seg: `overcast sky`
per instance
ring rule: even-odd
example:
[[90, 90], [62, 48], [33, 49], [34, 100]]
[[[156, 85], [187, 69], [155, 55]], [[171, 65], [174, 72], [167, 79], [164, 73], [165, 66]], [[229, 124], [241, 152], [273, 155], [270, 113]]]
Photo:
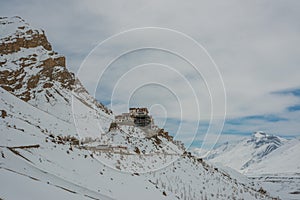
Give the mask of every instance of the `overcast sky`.
[[[92, 93], [96, 90], [96, 98], [112, 107], [115, 112], [125, 112], [128, 106], [145, 106], [152, 107], [152, 113], [157, 119], [157, 123], [164, 124], [170, 130], [177, 131], [179, 122], [184, 122], [181, 132], [193, 132], [196, 127], [198, 134], [194, 144], [200, 144], [204, 137], [201, 131], [206, 131], [209, 120], [214, 119], [210, 135], [216, 134], [221, 127], [224, 114], [226, 118], [221, 140], [239, 138], [252, 132], [260, 130], [284, 136], [300, 136], [300, 130], [300, 11], [300, 0], [266, 1], [256, 0], [242, 1], [134, 1], [128, 2], [106, 1], [77, 1], [73, 0], [49, 1], [28, 0], [28, 1], [1, 0], [0, 12], [2, 16], [20, 16], [33, 26], [44, 30], [55, 51], [66, 56], [68, 68], [75, 73], [79, 73], [83, 82]], [[135, 29], [142, 27], [159, 27], [163, 29]], [[201, 127], [197, 127], [199, 119]], [[186, 138], [194, 136], [187, 134]], [[104, 40], [108, 41], [100, 45]]]

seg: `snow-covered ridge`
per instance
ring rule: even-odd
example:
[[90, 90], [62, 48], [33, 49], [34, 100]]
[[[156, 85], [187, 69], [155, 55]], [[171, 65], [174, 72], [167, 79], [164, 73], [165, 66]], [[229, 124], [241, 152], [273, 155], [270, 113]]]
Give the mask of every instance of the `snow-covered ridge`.
[[[277, 148], [283, 144], [283, 143], [287, 141], [287, 140], [278, 136], [266, 134], [265, 132], [259, 131], [257, 132], [256, 132], [252, 135], [250, 140], [247, 141], [250, 143], [254, 143], [256, 148], [258, 148], [263, 145], [266, 144], [272, 144], [272, 145], [268, 147], [271, 147], [270, 151], [271, 151]], [[266, 153], [268, 153], [267, 151]]]

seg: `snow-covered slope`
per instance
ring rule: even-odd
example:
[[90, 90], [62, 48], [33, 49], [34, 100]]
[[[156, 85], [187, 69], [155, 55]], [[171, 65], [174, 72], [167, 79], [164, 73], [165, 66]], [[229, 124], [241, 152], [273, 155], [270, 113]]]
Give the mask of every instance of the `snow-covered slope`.
[[221, 145], [213, 150], [209, 152], [205, 155], [205, 159], [206, 159], [212, 162], [219, 162], [226, 166], [230, 167], [234, 169], [243, 173], [247, 173], [251, 166], [255, 165], [263, 161], [265, 157], [288, 141], [283, 138], [276, 136], [267, 134], [263, 132], [256, 132], [249, 138], [245, 138], [240, 141], [236, 141], [231, 143], [228, 142]]
[[300, 150], [300, 139], [298, 138], [290, 140], [280, 147], [265, 157], [261, 162], [249, 167], [248, 169], [248, 173], [251, 174], [291, 174], [300, 173], [300, 158], [299, 154]]
[[171, 199], [271, 199], [270, 195], [258, 185], [237, 173], [209, 165], [205, 162], [190, 155], [180, 144], [163, 132], [146, 138], [142, 130], [136, 127], [121, 126], [108, 130], [114, 117], [110, 111], [92, 98], [76, 78], [66, 69], [62, 57], [53, 52], [50, 45], [42, 31], [31, 27], [18, 17], [12, 18], [0, 18], [0, 25], [1, 41], [0, 48], [1, 52], [0, 103], [0, 199], [126, 199]]
[[[0, 186], [7, 189], [0, 191], [0, 198], [7, 199], [17, 199], [23, 197], [40, 198], [43, 194], [45, 199], [61, 198], [68, 199], [196, 199], [225, 199], [229, 198], [262, 199], [269, 198], [262, 192], [256, 192], [261, 188], [241, 175], [234, 175], [211, 166], [185, 153], [178, 155], [159, 154], [151, 160], [163, 163], [169, 156], [176, 159], [161, 168], [143, 173], [137, 173], [146, 171], [142, 167], [153, 167], [143, 163], [148, 161], [149, 153], [135, 153], [131, 149], [128, 153], [120, 154], [113, 152], [109, 152], [85, 149], [86, 145], [80, 146], [70, 140], [60, 139], [63, 137], [52, 135], [57, 132], [64, 131], [68, 132], [68, 123], [61, 121], [53, 116], [40, 110], [21, 100], [1, 88], [1, 102], [0, 107], [2, 118], [0, 125], [1, 130], [0, 149], [1, 156], [0, 161]], [[156, 139], [151, 138], [148, 140], [139, 142], [140, 138], [129, 140], [136, 142], [131, 144], [138, 147], [142, 150], [148, 145], [152, 144], [155, 149], [160, 149], [155, 144]], [[168, 142], [160, 135], [161, 145]], [[14, 192], [15, 188], [22, 188], [19, 193]], [[117, 141], [125, 142], [122, 136]], [[54, 196], [45, 194], [50, 194], [55, 191]], [[42, 189], [35, 191], [34, 187]], [[125, 144], [130, 149], [131, 145]], [[169, 149], [170, 153], [174, 150]], [[128, 168], [132, 169], [130, 173]]]
[[293, 139], [287, 142], [283, 145], [265, 157], [261, 162], [254, 165], [250, 166], [246, 175], [250, 177], [254, 180], [263, 184], [265, 189], [266, 188], [273, 193], [275, 196], [279, 196], [283, 199], [300, 199], [300, 158], [299, 154], [300, 150], [300, 139]]

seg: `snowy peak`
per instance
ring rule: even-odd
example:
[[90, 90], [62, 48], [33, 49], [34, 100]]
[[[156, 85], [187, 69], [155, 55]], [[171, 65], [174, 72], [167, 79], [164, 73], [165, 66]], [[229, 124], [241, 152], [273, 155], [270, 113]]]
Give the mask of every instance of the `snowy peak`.
[[254, 132], [252, 136], [252, 137], [256, 138], [260, 138], [268, 136], [267, 135], [265, 132], [261, 131], [256, 131], [258, 132]]
[[1, 36], [0, 43], [1, 41], [0, 50], [2, 54], [8, 54], [20, 51], [21, 48], [32, 48], [40, 46], [42, 46], [47, 50], [51, 51], [53, 49], [52, 48], [49, 42], [48, 42], [43, 30], [39, 29], [34, 29], [27, 23], [21, 18], [17, 16], [9, 18], [7, 17], [1, 17], [0, 20], [1, 27], [0, 30]]
[[257, 142], [262, 141], [266, 141], [275, 142], [275, 141], [279, 143], [281, 143], [287, 140], [285, 139], [275, 135], [271, 135], [266, 133], [262, 131], [257, 131], [252, 134], [252, 138], [251, 141], [255, 141]]
[[213, 162], [219, 162], [223, 164], [239, 171], [245, 174], [251, 166], [261, 162], [265, 157], [286, 143], [287, 141], [286, 139], [273, 135], [271, 135], [261, 131], [259, 131], [252, 134], [249, 138], [245, 138], [240, 141], [231, 142], [227, 142], [219, 146], [206, 154], [205, 158]]
[[[84, 117], [89, 112], [95, 113], [94, 120], [101, 116], [105, 118], [104, 121], [111, 121], [111, 116], [112, 112], [100, 103], [97, 102], [86, 90], [80, 82], [65, 66], [65, 57], [52, 50], [51, 44], [49, 43], [43, 30], [34, 28], [19, 17], [1, 17], [0, 22], [0, 86], [22, 100], [43, 111], [55, 116], [60, 119], [71, 123], [77, 116]], [[84, 108], [75, 112], [72, 109], [72, 103], [78, 108]], [[108, 129], [107, 125], [102, 129]], [[95, 135], [98, 131], [93, 131]], [[85, 129], [84, 126], [79, 128]], [[87, 111], [86, 107], [90, 110]]]
[[0, 51], [1, 55], [0, 60], [1, 73], [0, 80], [0, 86], [13, 93], [24, 101], [29, 101], [35, 98], [36, 94], [42, 92], [41, 90], [45, 90], [45, 95], [46, 100], [50, 100], [53, 94], [46, 88], [50, 88], [55, 84], [64, 88], [71, 89], [74, 82], [74, 75], [65, 68], [65, 57], [58, 54], [52, 50], [51, 46], [42, 30], [33, 28], [22, 19], [19, 17], [14, 17], [10, 18], [2, 17], [0, 20]]
[[250, 140], [246, 141], [249, 143], [253, 143], [255, 146], [255, 148], [258, 148], [264, 145], [268, 145], [268, 148], [265, 150], [269, 150], [265, 153], [267, 153], [270, 151], [272, 151], [282, 145], [282, 144], [287, 141], [285, 139], [278, 136], [266, 134], [265, 132], [259, 131], [258, 132], [254, 132]]

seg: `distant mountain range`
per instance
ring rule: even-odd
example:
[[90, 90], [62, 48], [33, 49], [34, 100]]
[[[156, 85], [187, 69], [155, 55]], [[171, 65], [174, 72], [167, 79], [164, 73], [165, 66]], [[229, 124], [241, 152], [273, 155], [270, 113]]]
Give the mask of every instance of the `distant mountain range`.
[[274, 135], [270, 135], [263, 132], [256, 132], [251, 136], [243, 139], [239, 141], [229, 142], [220, 145], [211, 151], [209, 152], [202, 149], [194, 149], [193, 152], [197, 156], [202, 158], [208, 162], [221, 167], [229, 167], [234, 169], [259, 182], [276, 196], [278, 196], [283, 199], [300, 199], [300, 158], [299, 154], [300, 150], [300, 139], [298, 138], [288, 140]]
[[[217, 163], [217, 162], [221, 163], [226, 166], [230, 167], [242, 173], [249, 175], [253, 174], [280, 173], [295, 173], [299, 172], [300, 166], [300, 158], [297, 154], [297, 152], [300, 152], [300, 143], [299, 139], [288, 140], [278, 136], [272, 135], [260, 131], [254, 133], [251, 137], [242, 139], [241, 141], [227, 142], [220, 145], [216, 148], [209, 152], [201, 151], [201, 149], [195, 149], [194, 152], [197, 156], [203, 157], [211, 162]], [[282, 162], [287, 161], [289, 162]]]

